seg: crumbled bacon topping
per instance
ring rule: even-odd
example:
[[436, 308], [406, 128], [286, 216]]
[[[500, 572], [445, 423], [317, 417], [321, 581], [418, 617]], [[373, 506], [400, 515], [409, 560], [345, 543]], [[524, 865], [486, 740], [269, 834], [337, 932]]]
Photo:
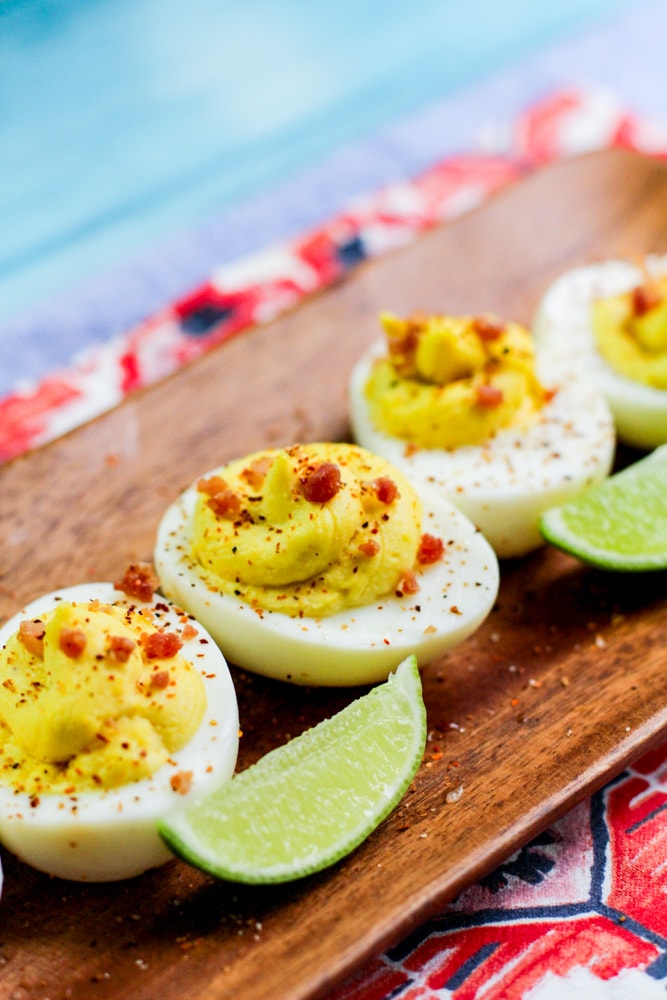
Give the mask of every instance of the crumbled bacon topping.
[[170, 658], [176, 655], [182, 647], [183, 643], [181, 639], [176, 633], [170, 632], [155, 632], [153, 633], [144, 633], [141, 638], [141, 644], [147, 659], [165, 659]]
[[233, 491], [222, 477], [216, 475], [204, 479], [200, 479], [196, 486], [198, 491], [208, 496], [207, 505], [212, 509], [216, 516], [229, 520], [236, 520], [241, 513], [242, 505], [240, 497]]
[[389, 505], [393, 503], [400, 497], [400, 493], [396, 484], [389, 476], [382, 476], [372, 481], [371, 485], [378, 499], [382, 504]]
[[633, 289], [631, 299], [633, 312], [635, 316], [641, 316], [660, 304], [662, 298], [658, 290], [651, 284], [646, 283], [638, 286]]
[[341, 475], [339, 466], [331, 462], [322, 462], [308, 468], [305, 474], [300, 477], [300, 485], [302, 494], [308, 502], [319, 504], [326, 503], [335, 497], [341, 488]]
[[18, 631], [18, 639], [30, 654], [39, 657], [43, 657], [43, 650], [45, 630], [45, 625], [38, 619], [30, 621], [25, 620], [20, 623]]
[[482, 341], [494, 341], [500, 338], [504, 332], [505, 328], [503, 324], [487, 317], [483, 316], [478, 316], [473, 319], [473, 328]]
[[212, 509], [216, 516], [232, 521], [237, 519], [241, 513], [242, 507], [241, 501], [238, 495], [232, 489], [228, 489], [209, 498], [207, 505]]
[[144, 602], [150, 602], [159, 584], [159, 579], [151, 563], [135, 562], [128, 566], [122, 579], [114, 583], [114, 587], [128, 596]]
[[493, 409], [501, 405], [503, 401], [503, 393], [501, 389], [488, 383], [483, 383], [476, 387], [476, 403], [480, 406], [487, 409]]
[[172, 789], [179, 794], [184, 795], [189, 791], [192, 785], [193, 774], [192, 771], [179, 771], [171, 777], [170, 782]]
[[441, 539], [428, 533], [424, 533], [421, 538], [417, 554], [417, 560], [420, 565], [428, 565], [436, 563], [443, 557], [444, 551], [444, 543]]
[[419, 584], [416, 575], [412, 569], [405, 570], [396, 590], [396, 596], [400, 597], [414, 594], [419, 591]]
[[358, 545], [359, 551], [364, 555], [370, 558], [377, 554], [380, 550], [380, 544], [373, 539], [368, 539]]
[[220, 476], [215, 475], [208, 477], [199, 479], [197, 483], [197, 491], [202, 493], [211, 497], [220, 492], [228, 488], [228, 483]]
[[254, 490], [259, 489], [262, 485], [274, 459], [269, 455], [264, 455], [256, 459], [241, 471], [240, 475], [248, 484]]
[[407, 378], [413, 377], [416, 373], [416, 355], [420, 335], [428, 321], [427, 314], [417, 311], [408, 317], [405, 323], [404, 332], [399, 336], [393, 335], [389, 337], [388, 344], [389, 355], [393, 366], [400, 375]]
[[158, 689], [163, 689], [168, 687], [171, 677], [169, 670], [161, 670], [151, 674], [151, 686]]
[[59, 639], [59, 648], [65, 655], [72, 659], [77, 659], [83, 654], [86, 644], [86, 633], [81, 629], [65, 626], [62, 627]]
[[109, 639], [108, 649], [110, 657], [121, 663], [127, 662], [132, 652], [136, 647], [135, 641], [126, 636], [110, 636]]

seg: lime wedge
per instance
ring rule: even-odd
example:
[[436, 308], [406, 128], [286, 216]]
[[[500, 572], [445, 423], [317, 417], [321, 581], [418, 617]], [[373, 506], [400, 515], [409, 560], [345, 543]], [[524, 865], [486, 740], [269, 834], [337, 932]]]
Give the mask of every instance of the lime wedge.
[[333, 864], [361, 843], [403, 798], [422, 759], [426, 738], [426, 715], [416, 657], [409, 655], [386, 681], [353, 701], [341, 711], [268, 754], [192, 806], [161, 821], [159, 831], [172, 851], [189, 863], [221, 879], [246, 883], [278, 883], [300, 878]]
[[574, 501], [549, 509], [542, 515], [539, 525], [542, 535], [548, 542], [588, 563], [607, 569], [630, 571], [658, 570], [667, 568], [667, 444], [591, 488]]

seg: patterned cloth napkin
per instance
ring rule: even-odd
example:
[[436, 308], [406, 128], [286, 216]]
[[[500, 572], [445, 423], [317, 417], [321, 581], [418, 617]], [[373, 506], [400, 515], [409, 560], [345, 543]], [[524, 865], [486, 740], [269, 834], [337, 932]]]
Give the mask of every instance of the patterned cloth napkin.
[[[580, 805], [396, 947], [372, 962], [330, 1000], [440, 1000], [451, 997], [455, 1000], [649, 1000], [667, 995], [667, 744], [642, 758], [599, 793]], [[409, 182], [391, 185], [348, 207], [324, 226], [297, 239], [220, 269], [200, 287], [122, 336], [111, 339], [74, 360], [70, 368], [16, 390], [0, 401], [0, 462], [6, 461], [50, 440], [110, 408], [137, 389], [149, 385], [250, 326], [267, 321], [352, 271], [360, 262], [412, 241], [422, 232], [467, 210], [511, 182], [549, 161], [597, 148], [622, 146], [667, 159], [667, 132], [619, 108], [609, 95], [573, 89], [556, 92], [526, 110], [510, 127], [494, 136], [493, 150], [446, 158]]]
[[55, 438], [118, 404], [125, 396], [156, 381], [249, 326], [268, 321], [352, 271], [362, 260], [377, 257], [416, 238], [421, 232], [467, 211], [513, 180], [554, 159], [609, 146], [622, 146], [667, 157], [667, 132], [622, 110], [607, 93], [572, 89], [556, 92], [525, 111], [512, 126], [493, 136], [494, 151], [448, 157], [410, 181], [393, 184], [350, 206], [323, 226], [291, 242], [271, 248], [218, 270], [201, 286], [127, 332], [96, 345], [77, 358], [67, 370], [56, 372], [30, 385], [21, 385], [0, 401], [0, 463]]

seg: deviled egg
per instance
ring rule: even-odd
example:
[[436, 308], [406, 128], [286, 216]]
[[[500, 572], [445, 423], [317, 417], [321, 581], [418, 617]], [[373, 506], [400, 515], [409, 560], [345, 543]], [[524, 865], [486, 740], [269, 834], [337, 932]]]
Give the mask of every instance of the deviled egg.
[[403, 320], [388, 314], [382, 315], [385, 337], [375, 343], [355, 365], [348, 388], [352, 431], [357, 443], [385, 457], [416, 484], [424, 484], [457, 506], [486, 536], [499, 557], [521, 556], [544, 543], [537, 526], [541, 511], [572, 498], [607, 475], [613, 461], [615, 438], [611, 413], [596, 385], [573, 367], [556, 366], [547, 351], [536, 356], [529, 332], [517, 323], [504, 323], [492, 315], [451, 317], [416, 314]]
[[451, 503], [427, 490], [417, 492], [404, 476], [383, 459], [353, 444], [316, 443], [258, 452], [204, 474], [172, 504], [159, 524], [154, 559], [163, 592], [204, 624], [232, 662], [251, 671], [299, 684], [340, 686], [364, 684], [384, 680], [410, 652], [425, 662], [464, 639], [484, 620], [495, 600], [499, 579], [497, 558], [485, 539]]
[[158, 821], [231, 777], [238, 753], [238, 708], [233, 684], [223, 655], [204, 628], [149, 589], [138, 598], [136, 583], [146, 575], [132, 571], [121, 584], [93, 583], [64, 588], [31, 602], [0, 628], [0, 841], [23, 861], [53, 876], [82, 881], [106, 881], [130, 877], [168, 861], [172, 856], [156, 830]]
[[613, 414], [619, 439], [635, 447], [651, 449], [667, 442], [667, 256], [649, 256], [639, 264], [621, 260], [608, 260], [574, 269], [560, 276], [546, 292], [535, 315], [534, 332], [539, 347], [558, 357], [560, 363], [585, 369], [607, 399]]

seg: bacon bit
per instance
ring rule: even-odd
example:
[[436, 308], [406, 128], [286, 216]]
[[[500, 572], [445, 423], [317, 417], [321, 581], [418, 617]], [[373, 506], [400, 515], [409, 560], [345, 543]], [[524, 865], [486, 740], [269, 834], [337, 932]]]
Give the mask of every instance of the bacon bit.
[[207, 479], [203, 479], [198, 482], [197, 489], [209, 497], [207, 504], [216, 516], [229, 520], [236, 520], [242, 511], [241, 499], [228, 485], [225, 480], [218, 476], [214, 476]]
[[459, 606], [453, 605], [449, 608], [450, 612], [451, 613], [457, 615], [461, 615], [462, 613], [458, 607]]
[[476, 387], [476, 404], [484, 408], [491, 409], [498, 407], [503, 402], [503, 394], [502, 390], [488, 383], [483, 383]]
[[374, 480], [371, 484], [378, 499], [382, 503], [386, 505], [390, 505], [400, 497], [400, 493], [396, 484], [390, 477], [382, 476]]
[[16, 693], [16, 686], [11, 678], [6, 678], [2, 683], [2, 687], [11, 692], [12, 693]]
[[181, 636], [184, 642], [187, 642], [193, 639], [198, 635], [198, 631], [192, 624], [188, 622], [184, 627], [181, 633]]
[[240, 475], [248, 484], [254, 490], [259, 489], [263, 483], [270, 468], [273, 462], [273, 457], [266, 455], [255, 460], [248, 466], [241, 471]]
[[404, 572], [403, 576], [399, 582], [396, 592], [396, 596], [400, 597], [406, 595], [411, 595], [417, 593], [419, 590], [419, 584], [415, 573], [410, 569]]
[[339, 491], [341, 487], [341, 477], [339, 465], [329, 462], [323, 462], [310, 468], [305, 476], [300, 478], [301, 493], [307, 501], [312, 503], [323, 504], [331, 500]]
[[643, 284], [638, 286], [633, 290], [631, 298], [633, 312], [635, 316], [641, 316], [658, 306], [663, 299], [656, 288], [649, 284]]
[[18, 631], [18, 639], [30, 654], [42, 658], [45, 632], [45, 625], [38, 619], [30, 621], [25, 620], [20, 623]]
[[241, 510], [241, 502], [238, 496], [221, 476], [215, 475], [210, 477], [200, 479], [197, 483], [197, 490], [209, 497], [208, 504], [217, 516], [232, 520], [238, 516]]
[[181, 638], [177, 634], [170, 632], [156, 632], [154, 633], [144, 633], [141, 638], [141, 644], [147, 659], [167, 659], [176, 655], [183, 645]]
[[125, 636], [111, 636], [109, 639], [109, 656], [117, 661], [121, 663], [127, 662], [132, 652], [136, 647], [136, 642], [130, 638]]
[[86, 635], [84, 631], [80, 629], [64, 626], [61, 631], [59, 641], [59, 648], [68, 658], [77, 659], [82, 655], [86, 645]]
[[129, 596], [145, 602], [150, 602], [159, 584], [159, 580], [152, 564], [141, 562], [129, 564], [121, 581], [113, 583], [115, 588]]
[[479, 316], [474, 318], [473, 323], [473, 328], [482, 341], [494, 341], [500, 338], [506, 329], [503, 324], [493, 320], [488, 317]]
[[380, 551], [380, 545], [374, 539], [368, 539], [360, 544], [358, 547], [362, 554], [370, 558], [375, 555]]
[[229, 487], [227, 483], [221, 476], [216, 475], [199, 479], [196, 485], [197, 491], [211, 497], [217, 493], [223, 491]]
[[192, 785], [193, 774], [192, 771], [181, 771], [171, 776], [170, 783], [172, 789], [179, 794], [184, 795], [189, 791]]
[[417, 560], [420, 565], [429, 565], [438, 562], [444, 556], [445, 547], [442, 539], [427, 533], [424, 533], [421, 538], [417, 554]]
[[398, 373], [405, 377], [411, 377], [415, 372], [415, 362], [416, 352], [419, 340], [419, 334], [428, 319], [423, 313], [414, 313], [406, 322], [406, 330], [402, 337], [389, 337], [388, 345], [389, 355], [393, 366]]
[[169, 670], [162, 670], [155, 673], [151, 676], [151, 686], [160, 689], [168, 687], [171, 677]]

